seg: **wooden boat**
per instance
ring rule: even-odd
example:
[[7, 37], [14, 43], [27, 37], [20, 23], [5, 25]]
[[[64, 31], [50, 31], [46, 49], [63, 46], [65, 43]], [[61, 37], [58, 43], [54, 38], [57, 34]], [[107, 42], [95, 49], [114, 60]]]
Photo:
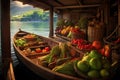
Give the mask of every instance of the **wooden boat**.
[[[19, 30], [21, 31], [18, 31], [15, 35], [13, 39], [13, 45], [15, 52], [15, 53], [20, 61], [31, 70], [38, 75], [48, 80], [83, 80], [77, 77], [67, 75], [56, 72], [54, 72], [47, 68], [43, 66], [38, 63], [38, 59], [37, 58], [41, 56], [45, 55], [49, 53], [49, 51], [44, 53], [37, 53], [29, 54], [25, 54], [23, 50], [26, 48], [30, 48], [33, 49], [35, 48], [49, 46], [51, 48], [54, 46], [59, 44], [58, 42], [50, 38], [48, 38], [41, 36], [37, 35], [43, 42], [43, 43], [35, 42], [36, 40], [36, 38], [32, 38], [32, 39], [24, 37], [25, 36], [29, 34], [32, 34], [24, 31]], [[24, 38], [23, 37], [27, 39], [29, 43], [30, 42], [33, 42], [29, 44], [31, 46], [26, 45], [28, 46], [24, 45], [26, 46], [24, 47], [17, 46], [16, 41], [16, 40], [20, 39]], [[40, 45], [42, 44], [47, 44], [45, 45]]]
[[[76, 63], [72, 64], [72, 65], [74, 69], [74, 71], [72, 73], [76, 75], [72, 76], [74, 75], [70, 75], [54, 71], [56, 68], [57, 67], [58, 69], [58, 66], [54, 65], [54, 62], [52, 61], [53, 62], [49, 68], [48, 64], [47, 67], [44, 65], [43, 66], [39, 60], [39, 58], [50, 54], [54, 47], [59, 45], [61, 44], [54, 39], [50, 38], [48, 38], [41, 36], [31, 33], [30, 33], [23, 31], [19, 30], [21, 31], [18, 31], [15, 35], [13, 39], [13, 46], [16, 54], [19, 60], [27, 67], [36, 74], [42, 77], [47, 80], [86, 80], [91, 79], [91, 78], [84, 74], [77, 70], [79, 69], [76, 67]], [[62, 64], [60, 64], [61, 66], [64, 62], [66, 65], [68, 62], [73, 62], [71, 61], [77, 59], [76, 61], [80, 60], [80, 58], [81, 60], [84, 54], [84, 50], [83, 52], [77, 49], [73, 46], [69, 45], [69, 49], [70, 51], [74, 51], [75, 55], [72, 55], [72, 59], [70, 56], [71, 59], [68, 59], [69, 57], [66, 59], [64, 60], [67, 60], [65, 63], [62, 59], [63, 63]], [[26, 40], [27, 45], [24, 44], [24, 46], [18, 46], [22, 44], [20, 43], [21, 44], [17, 44], [16, 40], [23, 40], [21, 39]], [[44, 51], [45, 47], [49, 47], [50, 49], [44, 52], [38, 52], [38, 53], [33, 50], [35, 50], [39, 48], [43, 49]], [[112, 76], [108, 76], [111, 78], [106, 77], [105, 79], [101, 78], [96, 80], [109, 80], [114, 76], [112, 73]], [[112, 70], [109, 71], [113, 73], [114, 67], [116, 68], [116, 64], [118, 63], [115, 63], [115, 66], [111, 67]], [[31, 36], [31, 35], [35, 37], [28, 37], [28, 35]], [[53, 67], [54, 66], [54, 68], [51, 69], [51, 66]], [[66, 69], [69, 68], [68, 65]], [[32, 51], [28, 50], [31, 49]], [[21, 42], [24, 43], [24, 42], [25, 41]], [[55, 58], [53, 57], [52, 57], [53, 59]], [[70, 65], [69, 65], [70, 67], [72, 66]], [[67, 51], [69, 52], [68, 49]], [[55, 59], [54, 61], [56, 61]]]

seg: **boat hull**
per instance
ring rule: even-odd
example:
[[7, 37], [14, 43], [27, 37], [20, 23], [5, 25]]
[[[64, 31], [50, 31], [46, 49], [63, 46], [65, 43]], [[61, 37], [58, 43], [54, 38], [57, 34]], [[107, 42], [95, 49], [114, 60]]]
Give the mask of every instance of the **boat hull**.
[[[22, 53], [22, 52], [16, 45], [14, 41], [13, 39], [13, 45], [15, 53], [19, 60], [28, 68], [36, 74], [41, 77], [42, 77], [47, 80], [82, 80], [76, 77], [71, 76], [62, 74], [60, 73], [54, 72], [47, 68], [39, 64], [37, 60], [33, 58], [33, 59], [28, 58], [28, 57], [23, 54]], [[59, 43], [53, 40], [48, 38], [42, 37], [44, 40], [44, 41], [48, 43], [51, 47], [55, 45], [58, 45]]]

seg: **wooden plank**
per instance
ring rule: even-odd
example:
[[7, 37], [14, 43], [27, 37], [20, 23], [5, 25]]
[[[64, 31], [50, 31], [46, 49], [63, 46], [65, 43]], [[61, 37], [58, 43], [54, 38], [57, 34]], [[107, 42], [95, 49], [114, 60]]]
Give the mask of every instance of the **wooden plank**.
[[58, 0], [56, 0], [54, 1], [63, 6], [65, 6], [63, 3]]
[[55, 9], [63, 9], [72, 8], [70, 9], [79, 8], [86, 8], [99, 7], [100, 5], [101, 4], [96, 4], [94, 5], [86, 5], [74, 6], [65, 6], [59, 7], [55, 7]]

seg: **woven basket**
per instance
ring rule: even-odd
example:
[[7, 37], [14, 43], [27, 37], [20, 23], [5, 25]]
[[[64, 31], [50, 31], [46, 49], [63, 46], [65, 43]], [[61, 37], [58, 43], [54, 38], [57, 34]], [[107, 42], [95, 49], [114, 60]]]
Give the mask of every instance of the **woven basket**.
[[83, 34], [72, 32], [71, 40], [72, 39], [81, 39], [79, 38], [85, 39], [85, 34]]
[[88, 41], [93, 42], [95, 40], [102, 41], [104, 36], [104, 28], [102, 27], [98, 28], [89, 26], [88, 29]]

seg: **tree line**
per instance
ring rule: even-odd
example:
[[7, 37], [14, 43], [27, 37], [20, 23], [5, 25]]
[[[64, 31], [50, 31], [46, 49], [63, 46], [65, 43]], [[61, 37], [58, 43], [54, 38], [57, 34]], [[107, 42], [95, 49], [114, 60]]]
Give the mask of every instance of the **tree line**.
[[[30, 10], [32, 11], [28, 11], [20, 15], [13, 16], [11, 17], [11, 21], [49, 21], [49, 11], [37, 10]], [[54, 16], [54, 19], [56, 22], [57, 18], [56, 13]]]

